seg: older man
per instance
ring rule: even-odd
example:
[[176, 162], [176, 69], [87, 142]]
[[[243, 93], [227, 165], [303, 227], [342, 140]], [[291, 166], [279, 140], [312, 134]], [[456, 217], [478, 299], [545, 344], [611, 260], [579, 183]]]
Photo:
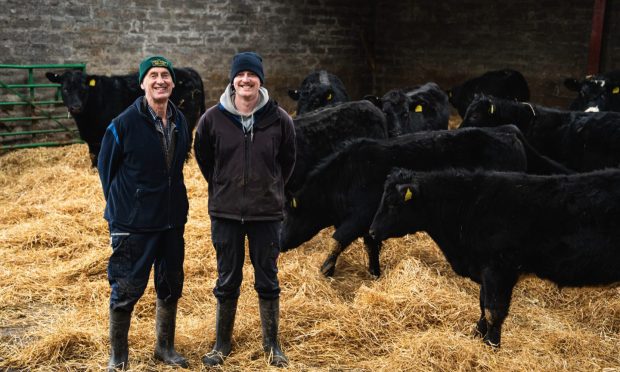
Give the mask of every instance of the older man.
[[156, 308], [156, 343], [154, 357], [167, 364], [188, 367], [187, 360], [174, 350], [174, 341], [177, 306], [183, 288], [184, 231], [188, 210], [188, 200], [182, 172], [186, 155], [191, 144], [186, 121], [183, 115], [169, 99], [175, 84], [175, 76], [172, 62], [161, 56], [153, 56], [141, 61], [139, 68], [139, 83], [145, 94], [111, 122], [104, 136], [98, 160], [98, 169], [106, 202], [104, 217], [109, 222], [110, 240], [113, 251], [108, 264], [108, 278], [111, 286], [110, 307], [110, 332], [111, 354], [107, 370], [128, 369], [128, 333], [132, 310], [146, 288], [151, 268], [155, 267], [154, 278], [157, 295]]

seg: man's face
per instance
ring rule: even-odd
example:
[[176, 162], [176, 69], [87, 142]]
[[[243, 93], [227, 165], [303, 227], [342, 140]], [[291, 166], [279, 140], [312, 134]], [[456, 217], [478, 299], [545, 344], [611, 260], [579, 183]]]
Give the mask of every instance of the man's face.
[[241, 71], [234, 77], [233, 81], [233, 85], [237, 95], [243, 96], [249, 98], [257, 96], [260, 88], [260, 80], [258, 76], [253, 72], [249, 71]]
[[164, 102], [168, 100], [175, 86], [170, 73], [168, 69], [163, 67], [153, 67], [146, 74], [140, 86], [145, 92], [147, 99], [156, 102]]

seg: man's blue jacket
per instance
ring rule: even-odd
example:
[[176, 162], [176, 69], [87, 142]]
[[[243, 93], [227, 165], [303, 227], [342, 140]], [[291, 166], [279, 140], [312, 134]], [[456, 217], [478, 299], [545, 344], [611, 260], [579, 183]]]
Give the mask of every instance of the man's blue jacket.
[[189, 205], [183, 175], [183, 166], [191, 144], [186, 121], [182, 113], [169, 100], [167, 108], [173, 110], [173, 121], [176, 127], [172, 134], [171, 145], [174, 149], [171, 165], [168, 169], [160, 133], [156, 129], [155, 123], [147, 108], [145, 97], [140, 97], [109, 125], [103, 138], [98, 159], [98, 169], [106, 202], [104, 217], [112, 226], [131, 232], [159, 231], [182, 226], [186, 223]]

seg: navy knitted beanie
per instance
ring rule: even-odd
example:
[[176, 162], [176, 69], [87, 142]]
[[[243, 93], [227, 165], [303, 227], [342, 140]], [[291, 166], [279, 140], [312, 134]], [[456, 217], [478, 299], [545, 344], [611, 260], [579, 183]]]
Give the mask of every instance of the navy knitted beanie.
[[250, 71], [256, 74], [259, 78], [262, 86], [264, 82], [264, 75], [262, 63], [262, 59], [260, 55], [254, 52], [242, 52], [237, 54], [233, 57], [230, 75], [231, 84], [237, 74], [242, 71]]

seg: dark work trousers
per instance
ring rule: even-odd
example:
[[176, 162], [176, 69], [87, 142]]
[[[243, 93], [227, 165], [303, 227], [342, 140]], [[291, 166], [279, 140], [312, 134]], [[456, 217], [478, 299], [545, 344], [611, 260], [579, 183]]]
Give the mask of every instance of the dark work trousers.
[[277, 274], [277, 260], [279, 253], [279, 236], [281, 221], [255, 221], [242, 223], [234, 220], [211, 217], [211, 231], [213, 245], [216, 251], [218, 276], [213, 293], [219, 299], [233, 299], [239, 297], [242, 280], [245, 255], [245, 237], [248, 237], [250, 259], [254, 269], [255, 283], [255, 289], [260, 299], [275, 299], [279, 297], [280, 289]]
[[110, 226], [110, 235], [113, 252], [108, 262], [108, 279], [111, 286], [110, 309], [131, 312], [136, 303], [143, 294], [148, 283], [151, 267], [155, 266], [154, 279], [155, 288], [158, 298], [168, 303], [176, 301], [181, 297], [184, 279], [183, 265], [184, 257], [184, 227], [170, 229], [162, 231], [143, 233], [126, 232]]

